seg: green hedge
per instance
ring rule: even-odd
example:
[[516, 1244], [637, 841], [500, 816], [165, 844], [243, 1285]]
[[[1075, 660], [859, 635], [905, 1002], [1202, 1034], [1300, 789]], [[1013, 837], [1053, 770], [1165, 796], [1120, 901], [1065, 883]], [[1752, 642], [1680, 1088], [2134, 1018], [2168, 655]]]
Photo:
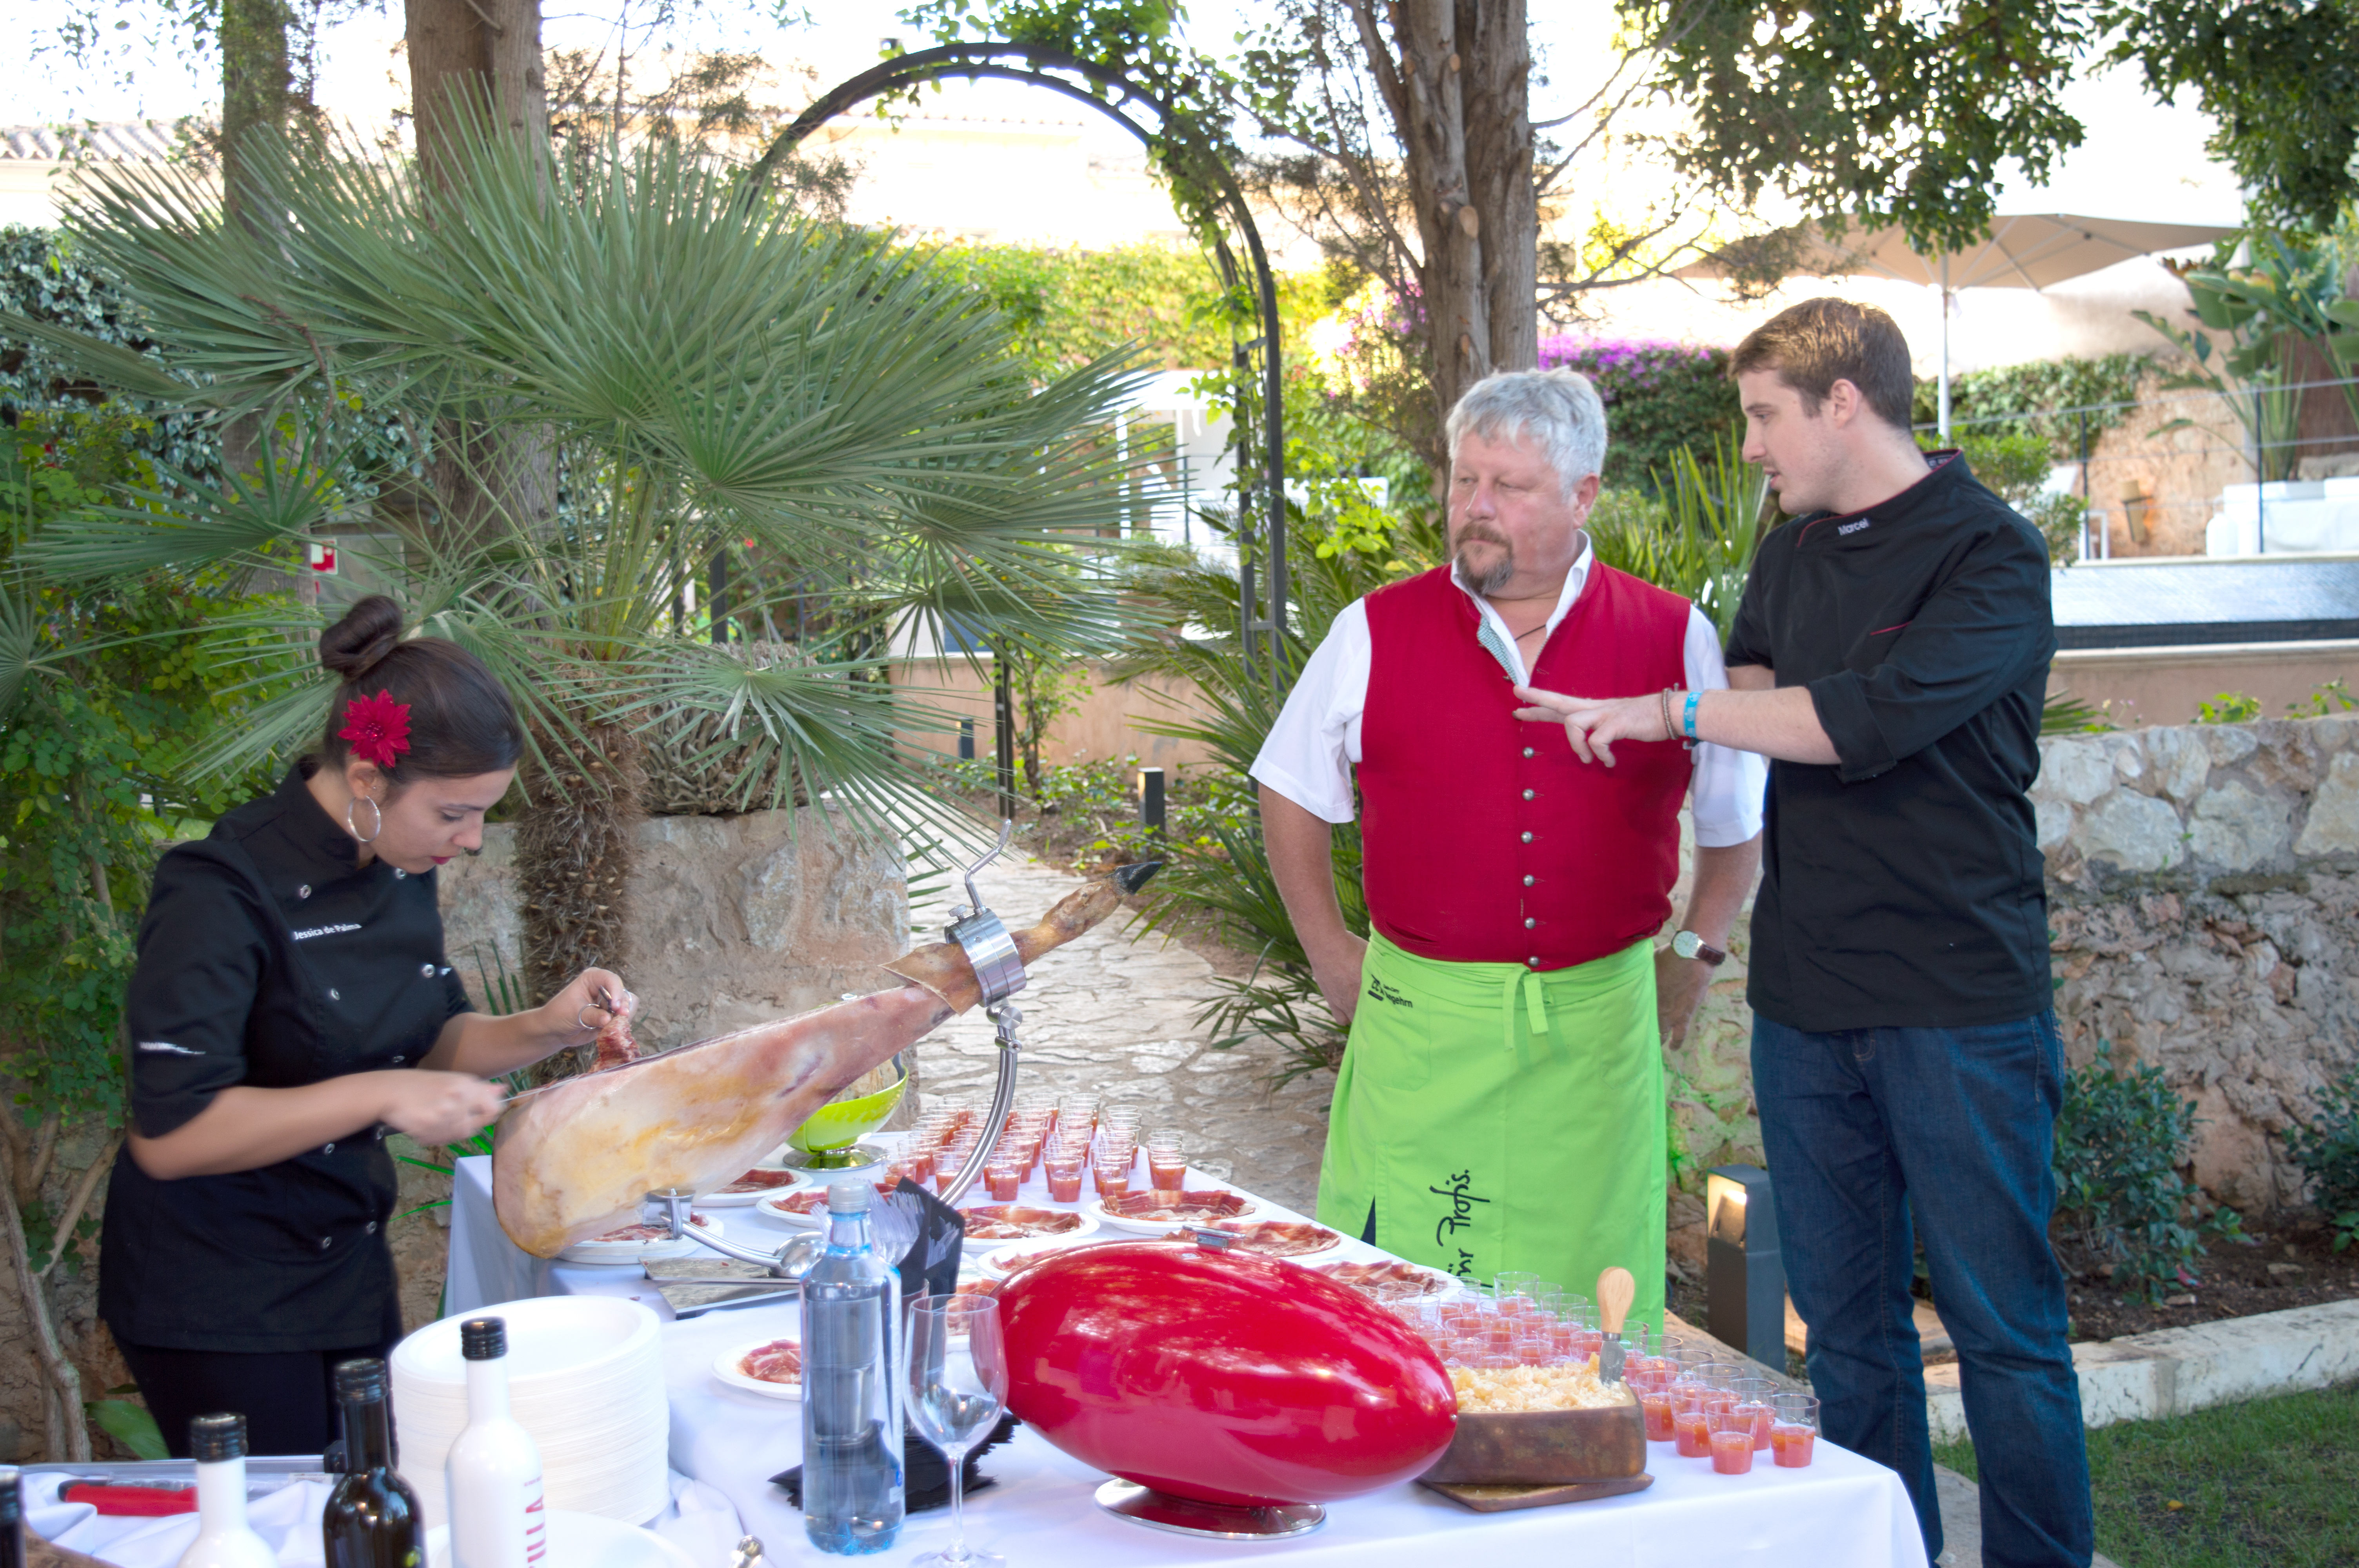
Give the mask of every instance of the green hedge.
[[[2125, 406], [2134, 399], [2149, 362], [2144, 356], [2124, 352], [2095, 359], [2062, 358], [1962, 373], [1951, 379], [1952, 430], [1962, 426], [1986, 435], [2030, 433], [2042, 438], [2058, 462], [2078, 458], [2082, 422], [2077, 415], [2049, 413], [2054, 409], [2088, 408], [2086, 433], [2092, 448], [2102, 434], [2120, 425], [2132, 411]], [[1933, 425], [1938, 416], [1938, 381], [1924, 378], [1916, 384], [1914, 416], [1920, 425]]]
[[[112, 277], [74, 259], [69, 241], [54, 231], [0, 225], [0, 310], [56, 323], [143, 352], [151, 347], [136, 307]], [[0, 424], [14, 428], [24, 415], [55, 411], [86, 411], [109, 399], [75, 375], [61, 359], [39, 346], [0, 334]], [[219, 436], [201, 416], [182, 412], [165, 412], [134, 398], [130, 411], [144, 416], [140, 427], [125, 427], [119, 437], [130, 452], [192, 474], [210, 470], [219, 460]]]

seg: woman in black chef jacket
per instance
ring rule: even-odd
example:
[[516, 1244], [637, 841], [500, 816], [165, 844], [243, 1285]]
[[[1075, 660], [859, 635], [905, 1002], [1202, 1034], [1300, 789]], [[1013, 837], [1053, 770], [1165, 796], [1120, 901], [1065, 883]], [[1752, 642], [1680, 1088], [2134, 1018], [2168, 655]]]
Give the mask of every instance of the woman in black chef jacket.
[[185, 1456], [190, 1418], [212, 1411], [244, 1411], [255, 1454], [319, 1454], [332, 1433], [330, 1368], [340, 1359], [386, 1354], [402, 1332], [396, 1279], [385, 1233], [397, 1198], [388, 1130], [436, 1146], [473, 1135], [498, 1115], [504, 1095], [488, 1078], [592, 1038], [609, 1020], [597, 1000], [623, 989], [614, 975], [589, 969], [541, 1008], [496, 1019], [473, 1012], [444, 955], [434, 868], [480, 846], [485, 813], [508, 789], [524, 740], [510, 696], [472, 654], [440, 638], [400, 639], [400, 611], [389, 599], [360, 600], [320, 642], [322, 665], [342, 676], [321, 745], [270, 794], [225, 814], [204, 840], [174, 847], [158, 865], [128, 994], [131, 1130], [112, 1174], [103, 1233], [100, 1306], [173, 1454]]

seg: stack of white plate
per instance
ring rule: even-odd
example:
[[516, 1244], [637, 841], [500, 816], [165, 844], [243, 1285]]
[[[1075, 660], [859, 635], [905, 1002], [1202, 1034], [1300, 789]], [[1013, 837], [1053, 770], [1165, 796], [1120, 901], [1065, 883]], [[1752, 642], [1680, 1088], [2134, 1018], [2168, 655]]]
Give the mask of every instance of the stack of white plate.
[[[499, 1316], [506, 1325], [512, 1413], [533, 1437], [543, 1461], [545, 1495], [549, 1508], [600, 1515], [636, 1525], [653, 1516], [668, 1503], [667, 1465], [669, 1419], [658, 1318], [641, 1303], [603, 1295], [532, 1298], [487, 1307], [462, 1316]], [[429, 1526], [448, 1521], [444, 1464], [449, 1449], [466, 1424], [465, 1377], [457, 1315], [419, 1329], [397, 1346], [389, 1366], [400, 1471], [417, 1494]]]

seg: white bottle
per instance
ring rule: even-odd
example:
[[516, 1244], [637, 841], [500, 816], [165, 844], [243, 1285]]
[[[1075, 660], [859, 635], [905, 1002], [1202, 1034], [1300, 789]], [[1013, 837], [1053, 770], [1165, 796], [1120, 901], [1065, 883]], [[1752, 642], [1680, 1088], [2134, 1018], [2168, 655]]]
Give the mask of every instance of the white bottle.
[[196, 1541], [179, 1560], [177, 1568], [279, 1568], [275, 1552], [249, 1527], [245, 1469], [247, 1440], [245, 1416], [226, 1413], [199, 1416], [190, 1422], [190, 1449], [194, 1459], [200, 1530]]
[[534, 1568], [546, 1560], [548, 1541], [541, 1458], [530, 1434], [510, 1415], [505, 1321], [497, 1316], [463, 1321], [461, 1331], [467, 1381], [468, 1422], [450, 1449], [446, 1462], [452, 1568]]

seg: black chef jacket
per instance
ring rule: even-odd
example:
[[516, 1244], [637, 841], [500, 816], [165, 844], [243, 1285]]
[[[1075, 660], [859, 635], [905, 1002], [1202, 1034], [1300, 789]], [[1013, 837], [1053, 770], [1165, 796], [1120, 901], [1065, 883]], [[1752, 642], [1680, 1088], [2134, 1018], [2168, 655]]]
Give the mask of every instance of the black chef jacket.
[[[158, 1138], [189, 1122], [230, 1086], [299, 1087], [353, 1072], [416, 1066], [450, 1018], [470, 1005], [445, 959], [434, 875], [412, 876], [380, 860], [355, 871], [356, 845], [311, 797], [299, 767], [272, 794], [225, 814], [204, 840], [176, 846], [161, 859], [137, 938], [137, 964], [127, 992], [131, 1123], [143, 1135]], [[380, 1342], [397, 1285], [384, 1232], [396, 1203], [395, 1165], [375, 1126], [261, 1169], [162, 1182], [146, 1175], [125, 1149], [112, 1171], [102, 1244], [100, 1313], [120, 1340], [161, 1348], [240, 1352], [332, 1350]]]
[[2038, 733], [2054, 640], [2049, 558], [2041, 535], [1972, 476], [1962, 458], [1940, 453], [1924, 480], [1860, 514], [1792, 518], [1762, 541], [1726, 651], [1727, 665], [1772, 666], [1778, 687], [1805, 686], [1840, 761], [1832, 766], [1772, 762], [1767, 810], [1763, 877], [1751, 925], [1748, 998], [1756, 1012], [1797, 1029], [1818, 1032], [1879, 1026], [1957, 1027], [2026, 1020], [2051, 1005], [2043, 864], [2027, 791], [2038, 772]]

